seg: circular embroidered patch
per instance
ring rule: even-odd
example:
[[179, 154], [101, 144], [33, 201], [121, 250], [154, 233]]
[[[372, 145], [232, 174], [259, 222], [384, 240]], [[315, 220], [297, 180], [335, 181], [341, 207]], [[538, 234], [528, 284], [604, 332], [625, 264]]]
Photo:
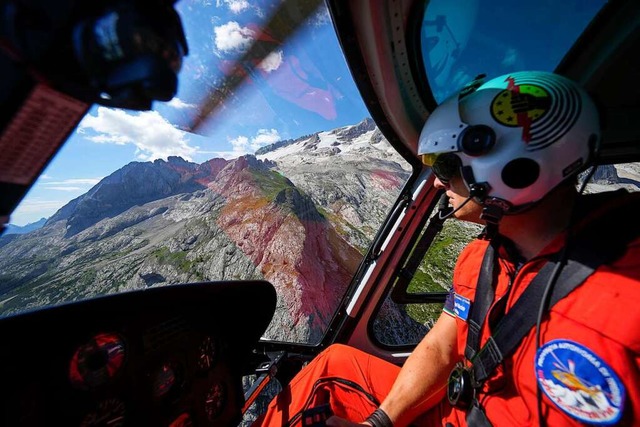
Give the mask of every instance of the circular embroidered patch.
[[613, 424], [619, 420], [622, 413], [625, 396], [625, 388], [613, 369], [591, 350], [575, 342], [567, 340], [555, 340], [547, 343], [538, 350], [535, 361], [535, 372], [539, 385], [549, 399], [560, 409], [577, 420], [599, 425], [608, 425]]

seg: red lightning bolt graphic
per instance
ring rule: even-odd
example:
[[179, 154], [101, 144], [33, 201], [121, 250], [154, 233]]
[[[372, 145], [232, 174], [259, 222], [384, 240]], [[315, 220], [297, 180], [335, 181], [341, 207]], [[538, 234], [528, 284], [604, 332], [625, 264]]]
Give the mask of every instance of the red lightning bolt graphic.
[[[517, 119], [517, 124], [523, 128], [522, 136], [522, 140], [527, 143], [531, 142], [531, 137], [530, 130], [531, 120], [528, 115], [526, 111], [522, 112], [516, 113]], [[512, 77], [508, 77], [504, 80], [508, 82], [507, 90], [516, 94], [520, 94], [520, 86], [515, 83], [515, 79]]]

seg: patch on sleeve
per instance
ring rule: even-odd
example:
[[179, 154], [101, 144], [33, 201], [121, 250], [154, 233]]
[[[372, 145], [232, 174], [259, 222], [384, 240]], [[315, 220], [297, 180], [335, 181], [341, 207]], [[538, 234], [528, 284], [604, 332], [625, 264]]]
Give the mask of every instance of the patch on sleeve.
[[462, 320], [466, 321], [468, 317], [471, 303], [470, 300], [458, 294], [454, 294], [454, 314]]
[[448, 293], [443, 307], [443, 311], [449, 315], [453, 317], [455, 317], [454, 306], [454, 297], [455, 293], [452, 288]]
[[555, 340], [547, 343], [538, 350], [535, 361], [535, 373], [539, 385], [548, 398], [560, 409], [578, 421], [599, 425], [610, 425], [615, 423], [621, 418], [625, 397], [625, 389], [623, 384], [610, 366], [592, 351], [578, 343], [567, 340]]

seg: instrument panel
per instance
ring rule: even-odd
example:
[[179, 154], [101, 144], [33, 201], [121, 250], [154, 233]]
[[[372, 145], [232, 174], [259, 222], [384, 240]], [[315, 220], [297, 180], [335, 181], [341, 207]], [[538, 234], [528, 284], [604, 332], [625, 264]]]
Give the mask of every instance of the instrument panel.
[[0, 424], [16, 426], [62, 425], [67, 426], [166, 426], [170, 427], [235, 426], [240, 422], [243, 403], [242, 376], [251, 372], [251, 351], [268, 325], [275, 309], [276, 296], [272, 286], [264, 281], [208, 283], [170, 286], [113, 295], [0, 319], [0, 336], [3, 342], [0, 358], [0, 370], [5, 397], [1, 401]]

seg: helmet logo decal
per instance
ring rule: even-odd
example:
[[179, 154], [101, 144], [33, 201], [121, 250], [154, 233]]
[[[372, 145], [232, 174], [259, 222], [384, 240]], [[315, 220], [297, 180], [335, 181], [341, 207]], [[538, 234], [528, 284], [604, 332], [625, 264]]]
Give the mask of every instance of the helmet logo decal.
[[494, 98], [491, 105], [491, 113], [495, 120], [503, 125], [513, 127], [522, 127], [522, 139], [528, 144], [531, 140], [531, 124], [546, 114], [551, 103], [551, 99], [549, 93], [539, 86], [530, 84], [522, 85], [515, 84], [515, 78], [507, 77], [508, 87]]
[[547, 397], [561, 410], [575, 419], [592, 424], [603, 425], [615, 424], [621, 417], [625, 400], [625, 388], [620, 379], [609, 365], [591, 350], [576, 342], [561, 339], [548, 342], [537, 351], [535, 362], [536, 376], [540, 387]]
[[495, 121], [506, 127], [522, 127], [522, 139], [527, 145], [528, 150], [533, 151], [547, 147], [567, 133], [578, 119], [581, 108], [579, 93], [573, 88], [563, 82], [543, 76], [534, 76], [530, 77], [525, 75], [515, 78], [510, 76], [505, 79], [507, 87], [494, 98], [491, 104], [491, 114]]

